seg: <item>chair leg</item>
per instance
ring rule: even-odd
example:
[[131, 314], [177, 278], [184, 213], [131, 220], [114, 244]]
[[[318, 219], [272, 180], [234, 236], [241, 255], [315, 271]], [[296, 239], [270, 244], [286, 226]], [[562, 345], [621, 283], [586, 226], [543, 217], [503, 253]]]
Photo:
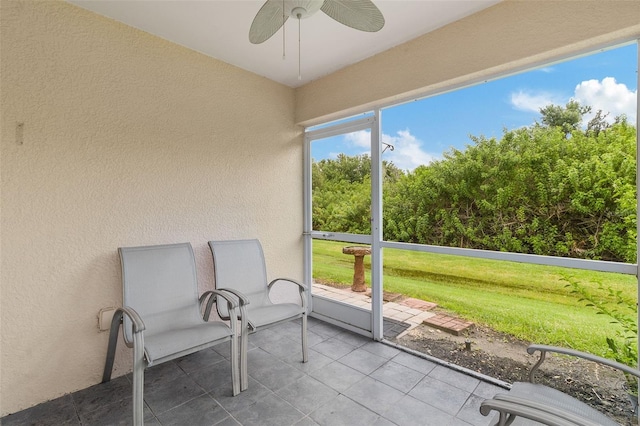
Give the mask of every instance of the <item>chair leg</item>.
[[305, 312], [302, 317], [302, 326], [301, 334], [303, 359], [303, 363], [306, 363], [308, 360], [308, 353], [307, 332], [307, 315]]
[[242, 330], [240, 348], [240, 369], [241, 387], [241, 391], [245, 391], [248, 387], [248, 363], [247, 356], [248, 340], [249, 328], [245, 326]]
[[114, 362], [117, 343], [120, 325], [122, 321], [123, 312], [118, 310], [114, 314], [111, 324], [109, 338], [107, 353], [103, 374], [102, 383], [110, 382]]
[[144, 359], [144, 348], [141, 333], [134, 333], [133, 364], [133, 422], [134, 426], [142, 426], [144, 423], [144, 398], [143, 394], [145, 362]]
[[231, 338], [231, 347], [230, 352], [232, 380], [232, 391], [233, 397], [240, 393], [240, 382], [238, 360], [238, 337], [234, 334]]

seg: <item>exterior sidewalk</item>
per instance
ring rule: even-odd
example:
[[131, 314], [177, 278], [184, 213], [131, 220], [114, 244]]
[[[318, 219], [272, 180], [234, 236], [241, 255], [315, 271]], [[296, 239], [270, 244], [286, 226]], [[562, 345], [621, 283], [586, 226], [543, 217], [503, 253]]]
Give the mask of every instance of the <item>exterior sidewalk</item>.
[[[437, 314], [429, 311], [438, 305], [413, 298], [398, 298], [397, 301], [384, 301], [383, 306], [383, 316], [389, 319], [399, 321], [409, 325], [407, 328], [397, 336], [399, 338], [427, 320], [437, 316]], [[354, 292], [349, 288], [338, 288], [329, 286], [322, 284], [314, 283], [312, 291], [314, 295], [322, 296], [328, 298], [341, 301], [348, 304], [369, 309], [371, 305], [371, 298], [369, 292]]]

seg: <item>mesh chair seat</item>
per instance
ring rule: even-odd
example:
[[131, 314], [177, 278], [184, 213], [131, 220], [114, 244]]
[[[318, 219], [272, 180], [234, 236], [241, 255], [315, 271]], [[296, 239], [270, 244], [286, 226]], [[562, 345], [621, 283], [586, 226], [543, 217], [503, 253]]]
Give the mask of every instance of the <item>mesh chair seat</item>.
[[258, 307], [251, 310], [251, 305], [247, 305], [247, 314], [249, 326], [254, 330], [265, 326], [300, 317], [302, 316], [304, 312], [301, 306], [293, 303], [282, 303]]
[[202, 350], [215, 345], [221, 340], [233, 336], [232, 332], [226, 324], [218, 322], [204, 322], [195, 326], [176, 328], [152, 335], [145, 335], [145, 356], [149, 367], [156, 363], [160, 363]]

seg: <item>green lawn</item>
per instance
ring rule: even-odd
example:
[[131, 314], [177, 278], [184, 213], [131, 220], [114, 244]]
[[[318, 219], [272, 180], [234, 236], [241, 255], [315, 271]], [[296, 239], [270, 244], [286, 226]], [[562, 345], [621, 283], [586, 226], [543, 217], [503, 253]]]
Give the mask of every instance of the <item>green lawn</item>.
[[[437, 303], [441, 307], [472, 321], [532, 342], [564, 346], [601, 355], [607, 355], [606, 337], [614, 337], [619, 326], [611, 323], [610, 317], [596, 314], [594, 308], [586, 306], [579, 296], [571, 293], [563, 277], [578, 281], [603, 301], [614, 302], [607, 289], [619, 291], [628, 299], [637, 300], [635, 276], [563, 268], [390, 249], [384, 249], [384, 290]], [[345, 243], [313, 240], [314, 280], [350, 285], [353, 274], [353, 257], [341, 253]], [[636, 313], [622, 305], [617, 308], [632, 316]], [[367, 283], [370, 283], [369, 264], [366, 256]]]

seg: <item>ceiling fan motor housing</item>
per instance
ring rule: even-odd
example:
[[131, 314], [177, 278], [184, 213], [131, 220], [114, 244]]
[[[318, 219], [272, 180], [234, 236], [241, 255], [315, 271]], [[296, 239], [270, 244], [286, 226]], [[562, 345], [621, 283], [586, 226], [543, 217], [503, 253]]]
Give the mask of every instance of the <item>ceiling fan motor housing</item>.
[[325, 0], [284, 0], [284, 12], [288, 15], [294, 18], [299, 19], [304, 19], [311, 16], [320, 10]]

